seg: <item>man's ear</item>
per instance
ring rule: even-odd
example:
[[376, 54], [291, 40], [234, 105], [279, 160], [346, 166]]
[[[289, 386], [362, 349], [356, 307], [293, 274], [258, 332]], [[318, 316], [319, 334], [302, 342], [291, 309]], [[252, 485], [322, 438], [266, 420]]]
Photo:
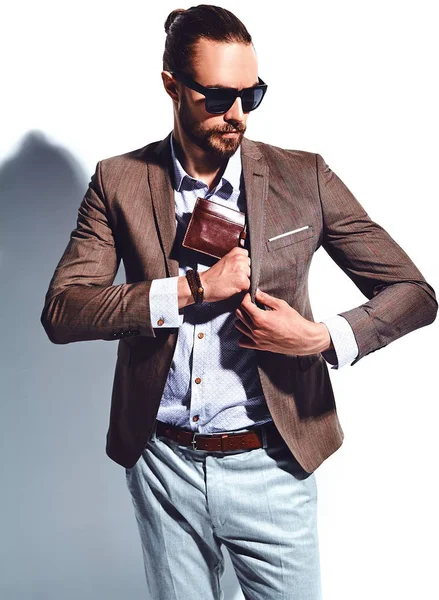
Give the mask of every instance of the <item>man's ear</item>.
[[179, 101], [179, 91], [178, 84], [169, 71], [162, 71], [161, 74], [163, 83], [166, 93], [170, 96], [172, 100], [178, 103]]

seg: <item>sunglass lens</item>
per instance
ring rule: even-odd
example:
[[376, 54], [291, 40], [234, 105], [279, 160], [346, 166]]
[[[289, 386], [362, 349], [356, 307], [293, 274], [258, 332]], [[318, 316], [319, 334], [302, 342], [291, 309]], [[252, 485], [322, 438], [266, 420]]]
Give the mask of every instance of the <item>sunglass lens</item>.
[[233, 104], [235, 99], [230, 97], [218, 98], [206, 97], [206, 110], [213, 114], [221, 114], [227, 112]]
[[242, 100], [242, 106], [244, 112], [248, 112], [253, 110], [257, 108], [261, 102], [264, 94], [262, 89], [254, 89], [248, 91], [244, 93]]
[[[206, 110], [213, 114], [222, 114], [228, 111], [235, 101], [236, 97], [228, 94], [223, 96], [206, 97]], [[263, 89], [257, 88], [255, 89], [250, 89], [245, 91], [242, 97], [242, 104], [243, 112], [248, 112], [257, 108], [261, 102], [264, 95]]]

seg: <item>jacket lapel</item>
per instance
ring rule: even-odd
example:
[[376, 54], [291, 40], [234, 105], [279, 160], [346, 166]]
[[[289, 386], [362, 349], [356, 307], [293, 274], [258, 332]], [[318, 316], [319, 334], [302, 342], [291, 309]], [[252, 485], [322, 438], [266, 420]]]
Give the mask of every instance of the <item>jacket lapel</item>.
[[176, 235], [175, 210], [174, 190], [172, 184], [170, 173], [172, 173], [172, 163], [170, 145], [170, 137], [172, 133], [171, 131], [167, 137], [157, 144], [152, 154], [153, 158], [148, 164], [148, 176], [151, 196], [155, 215], [157, 221], [158, 231], [165, 257], [168, 276], [177, 276], [179, 273], [178, 260], [171, 258], [171, 254]]
[[250, 289], [251, 300], [255, 303], [255, 296], [258, 285], [260, 273], [264, 240], [265, 220], [265, 209], [268, 191], [269, 175], [269, 168], [263, 156], [256, 143], [244, 137], [241, 145], [242, 167], [246, 198], [248, 230], [249, 235], [251, 264]]
[[[265, 208], [268, 190], [269, 168], [255, 142], [243, 137], [241, 145], [242, 173], [246, 199], [248, 228], [251, 262], [251, 278], [250, 294], [254, 303], [259, 279], [262, 257], [265, 219]], [[168, 272], [168, 276], [178, 276], [178, 260], [171, 258], [172, 249], [176, 235], [174, 191], [170, 174], [173, 172], [170, 145], [170, 134], [157, 144], [152, 154], [154, 160], [148, 161], [148, 175], [152, 201], [157, 222], [159, 235], [164, 252]]]

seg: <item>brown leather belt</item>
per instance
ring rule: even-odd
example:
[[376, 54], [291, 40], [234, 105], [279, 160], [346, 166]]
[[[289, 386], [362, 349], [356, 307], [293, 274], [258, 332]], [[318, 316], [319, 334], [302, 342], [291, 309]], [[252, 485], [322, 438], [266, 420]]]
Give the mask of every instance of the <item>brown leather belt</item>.
[[284, 441], [273, 422], [268, 423], [250, 430], [240, 433], [227, 433], [203, 434], [175, 427], [157, 420], [156, 423], [156, 435], [168, 438], [182, 445], [189, 446], [196, 450], [215, 451], [230, 451], [263, 448], [262, 428], [265, 428], [267, 440], [267, 445], [278, 445]]

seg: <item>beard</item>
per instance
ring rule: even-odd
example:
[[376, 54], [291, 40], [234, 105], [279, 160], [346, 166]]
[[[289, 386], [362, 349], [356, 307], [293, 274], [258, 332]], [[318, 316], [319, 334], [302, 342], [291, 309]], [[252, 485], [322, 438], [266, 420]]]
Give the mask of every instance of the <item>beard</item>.
[[[188, 107], [184, 94], [181, 99], [179, 115], [180, 124], [187, 137], [196, 145], [203, 150], [213, 158], [222, 160], [230, 158], [236, 151], [241, 143], [246, 129], [245, 125], [236, 121], [231, 121], [222, 127], [216, 127], [209, 129], [204, 129], [200, 123], [194, 119]], [[238, 130], [238, 137], [226, 138], [220, 134], [230, 132], [233, 130]]]

